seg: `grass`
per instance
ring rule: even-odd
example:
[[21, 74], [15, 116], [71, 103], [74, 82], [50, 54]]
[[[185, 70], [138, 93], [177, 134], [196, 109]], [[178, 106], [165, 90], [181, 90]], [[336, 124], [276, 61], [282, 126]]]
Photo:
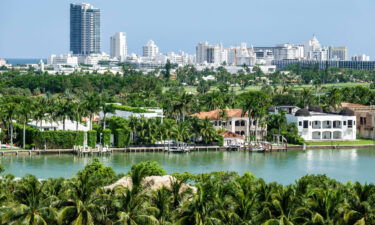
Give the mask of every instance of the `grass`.
[[367, 139], [358, 139], [354, 141], [322, 141], [306, 142], [306, 145], [314, 146], [325, 145], [373, 145], [375, 144], [375, 140]]
[[[349, 87], [360, 86], [369, 87], [369, 83], [356, 83], [350, 82], [348, 83], [337, 83], [325, 84], [321, 85], [321, 88], [342, 87]], [[233, 88], [235, 92], [237, 94], [248, 91], [257, 91], [261, 90], [262, 86], [258, 85], [256, 86], [250, 86], [246, 87], [243, 91], [239, 86], [233, 87]], [[197, 93], [196, 88], [198, 87], [194, 86], [185, 86], [184, 88], [186, 92], [187, 92], [195, 94]], [[292, 88], [295, 90], [301, 90], [304, 88], [315, 88], [314, 85], [296, 85]], [[210, 91], [214, 90], [218, 90], [216, 86], [211, 86]], [[164, 90], [165, 91], [169, 89], [169, 87], [165, 87]], [[282, 88], [282, 86], [278, 86], [278, 88]]]

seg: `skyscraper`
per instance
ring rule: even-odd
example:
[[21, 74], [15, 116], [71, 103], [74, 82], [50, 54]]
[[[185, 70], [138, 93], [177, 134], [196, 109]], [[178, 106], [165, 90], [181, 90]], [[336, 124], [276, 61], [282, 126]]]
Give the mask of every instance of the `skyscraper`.
[[348, 48], [344, 46], [338, 47], [336, 47], [330, 46], [328, 50], [329, 50], [328, 55], [329, 60], [339, 60], [344, 61], [348, 60]]
[[70, 4], [70, 50], [73, 54], [86, 55], [96, 53], [100, 53], [100, 9], [94, 8], [91, 4], [81, 3], [79, 4]]
[[115, 56], [118, 60], [123, 61], [127, 54], [127, 47], [126, 38], [126, 34], [122, 32], [119, 32], [114, 35], [110, 37], [110, 55], [113, 59]]
[[146, 45], [143, 46], [143, 56], [146, 57], [154, 57], [159, 54], [159, 49], [158, 47], [153, 40], [149, 40], [146, 44]]

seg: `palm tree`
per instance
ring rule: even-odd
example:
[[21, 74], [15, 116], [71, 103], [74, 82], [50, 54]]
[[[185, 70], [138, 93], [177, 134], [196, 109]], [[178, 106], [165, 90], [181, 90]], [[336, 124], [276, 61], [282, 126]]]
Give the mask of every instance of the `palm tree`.
[[206, 144], [215, 140], [217, 136], [218, 135], [211, 122], [208, 118], [205, 118], [205, 119], [201, 121], [200, 126], [199, 133], [201, 136], [204, 143], [206, 143]]
[[115, 111], [115, 109], [112, 104], [107, 104], [107, 103], [103, 101], [102, 104], [101, 109], [102, 107], [103, 117], [103, 129], [106, 129], [106, 115], [109, 113], [114, 113]]
[[160, 225], [172, 224], [169, 220], [171, 217], [170, 207], [171, 203], [171, 191], [165, 187], [163, 185], [163, 187], [153, 192], [151, 201], [153, 206], [157, 211], [155, 217]]
[[17, 111], [22, 97], [18, 96], [6, 96], [1, 99], [3, 100], [0, 107], [0, 111], [4, 121], [7, 123], [8, 127], [8, 133], [10, 129], [10, 142], [12, 148], [13, 146], [13, 136], [14, 138], [13, 131], [13, 121], [17, 116]]
[[26, 125], [32, 115], [32, 114], [34, 111], [34, 104], [32, 100], [28, 98], [24, 98], [21, 102], [17, 110], [18, 117], [20, 121], [23, 125], [23, 149], [25, 149], [26, 141]]
[[148, 224], [152, 225], [154, 224], [158, 224], [158, 220], [151, 214], [156, 209], [147, 205], [147, 196], [143, 192], [133, 191], [128, 189], [120, 188], [115, 189], [115, 197], [114, 203], [117, 208], [117, 221], [113, 224], [118, 225], [139, 225]]
[[46, 196], [43, 192], [43, 184], [41, 184], [35, 176], [28, 175], [22, 179], [18, 185], [14, 193], [14, 201], [8, 204], [4, 207], [0, 208], [0, 222], [3, 224], [24, 224], [28, 225], [41, 224], [47, 225], [48, 224], [55, 224], [57, 215], [55, 208], [56, 204], [58, 201], [57, 197], [53, 196], [54, 195]]
[[219, 200], [214, 190], [215, 186], [216, 185], [212, 183], [212, 179], [201, 185], [200, 184], [196, 187], [198, 188], [197, 193], [192, 197], [191, 201], [185, 202], [179, 217], [176, 224], [183, 225], [193, 225], [214, 224], [220, 224], [220, 220], [214, 216], [215, 212], [215, 203]]
[[339, 89], [335, 89], [333, 87], [327, 96], [326, 103], [329, 107], [332, 107], [335, 112], [339, 108], [342, 101], [341, 91]]
[[100, 203], [100, 197], [95, 193], [95, 189], [90, 185], [88, 181], [89, 177], [85, 174], [69, 181], [67, 188], [64, 194], [66, 198], [64, 205], [58, 213], [58, 223], [62, 225], [65, 224], [71, 224], [88, 225], [94, 225], [101, 218]]
[[181, 122], [185, 121], [185, 118], [189, 111], [189, 106], [193, 99], [193, 95], [183, 92], [182, 95], [179, 96], [173, 104], [173, 109], [172, 109], [174, 114], [177, 114], [176, 120], [180, 121]]
[[248, 117], [249, 125], [248, 123], [250, 133], [251, 133], [252, 123], [253, 119], [255, 122], [255, 137], [257, 140], [257, 129], [259, 122], [259, 120], [262, 120], [266, 114], [267, 109], [269, 104], [269, 98], [264, 93], [257, 91], [255, 92], [247, 92], [240, 95], [240, 99], [243, 117], [245, 115], [249, 116]]
[[89, 114], [90, 130], [92, 130], [92, 122], [94, 114], [98, 113], [100, 111], [102, 103], [102, 99], [100, 95], [99, 95], [95, 92], [84, 94], [83, 105], [86, 112], [87, 110], [88, 116]]

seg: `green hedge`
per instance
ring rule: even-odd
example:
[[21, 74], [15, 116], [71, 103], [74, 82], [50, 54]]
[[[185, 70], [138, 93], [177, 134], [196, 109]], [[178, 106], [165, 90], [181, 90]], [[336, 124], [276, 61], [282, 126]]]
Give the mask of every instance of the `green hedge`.
[[103, 133], [102, 138], [102, 139], [103, 146], [107, 146], [106, 145], [110, 146], [111, 142], [110, 144], [111, 130], [109, 129], [104, 129], [102, 133]]
[[[39, 130], [26, 125], [25, 130], [26, 137], [25, 142], [27, 150], [28, 149], [32, 148], [35, 144], [34, 141], [39, 134], [40, 132]], [[15, 123], [13, 124], [14, 130], [15, 136], [14, 143], [18, 146], [22, 146], [23, 144], [23, 125], [21, 124]]]
[[95, 130], [91, 130], [87, 132], [87, 142], [88, 146], [94, 148], [96, 146], [97, 140], [97, 132]]
[[116, 147], [125, 147], [126, 145], [126, 139], [125, 130], [123, 129], [116, 129], [115, 136], [115, 143]]
[[80, 131], [42, 131], [44, 132], [39, 132], [34, 141], [35, 146], [40, 149], [44, 149], [45, 144], [48, 149], [68, 149], [73, 148], [74, 145], [83, 145], [84, 139], [84, 132]]

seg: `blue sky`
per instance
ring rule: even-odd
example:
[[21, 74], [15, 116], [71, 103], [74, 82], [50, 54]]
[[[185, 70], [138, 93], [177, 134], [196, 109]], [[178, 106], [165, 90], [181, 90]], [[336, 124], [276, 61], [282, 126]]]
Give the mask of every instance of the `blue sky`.
[[[235, 45], [244, 42], [258, 46], [273, 45], [286, 42], [297, 43], [309, 40], [314, 32], [323, 45], [345, 45], [349, 47], [349, 55], [364, 53], [375, 59], [375, 0], [233, 0], [229, 1], [221, 0], [156, 0], [85, 0], [101, 10], [101, 19], [102, 51], [109, 52], [109, 37], [116, 32], [122, 31], [127, 33], [129, 52], [140, 53], [142, 45], [149, 39], [153, 39], [159, 47], [162, 52], [183, 50], [190, 53], [194, 53], [196, 43], [200, 41], [208, 41], [212, 43], [222, 42], [225, 46]], [[46, 58], [49, 54], [69, 53], [69, 4], [73, 1], [61, 0], [0, 0], [0, 57], [13, 58]]]

